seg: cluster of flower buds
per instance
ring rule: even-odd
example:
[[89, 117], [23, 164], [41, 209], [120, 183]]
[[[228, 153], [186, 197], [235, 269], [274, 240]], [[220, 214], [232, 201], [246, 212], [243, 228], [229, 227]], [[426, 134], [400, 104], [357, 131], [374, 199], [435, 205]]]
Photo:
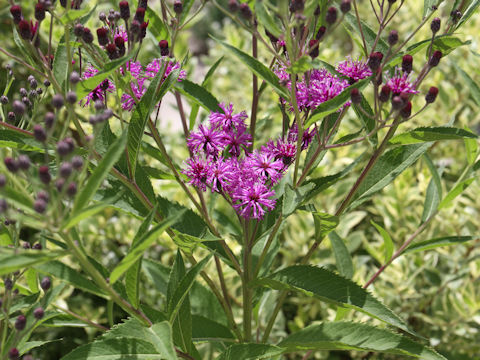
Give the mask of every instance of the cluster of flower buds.
[[37, 33], [39, 29], [39, 25], [41, 21], [45, 19], [46, 12], [51, 4], [49, 2], [39, 0], [35, 6], [34, 14], [36, 21], [30, 20], [26, 20], [23, 15], [22, 9], [20, 5], [15, 4], [10, 7], [10, 12], [12, 16], [13, 20], [17, 27], [17, 31], [21, 38], [27, 41], [32, 41], [36, 47], [40, 47], [40, 38]]

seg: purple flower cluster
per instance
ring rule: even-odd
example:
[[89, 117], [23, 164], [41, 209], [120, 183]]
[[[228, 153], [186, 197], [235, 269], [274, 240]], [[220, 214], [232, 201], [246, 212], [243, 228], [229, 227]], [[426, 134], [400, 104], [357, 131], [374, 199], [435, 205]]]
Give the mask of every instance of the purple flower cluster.
[[398, 95], [403, 92], [403, 93], [414, 94], [418, 94], [419, 92], [410, 81], [410, 73], [404, 72], [401, 76], [399, 69], [396, 69], [394, 76], [388, 79], [387, 84], [391, 90], [393, 96]]
[[[219, 104], [224, 113], [216, 112], [211, 113], [209, 119], [209, 126], [202, 124], [197, 131], [190, 134], [187, 143], [193, 156], [187, 160], [184, 172], [190, 179], [189, 183], [204, 191], [208, 188], [213, 192], [221, 193], [232, 205], [239, 215], [247, 219], [262, 219], [266, 212], [273, 209], [276, 201], [273, 188], [283, 176], [296, 157], [296, 143], [298, 134], [295, 126], [292, 128], [286, 139], [279, 139], [275, 142], [271, 140], [258, 150], [250, 151], [251, 137], [245, 123], [248, 115], [244, 112], [234, 114], [232, 105]], [[314, 136], [315, 131], [304, 131], [302, 149], [306, 149]]]
[[366, 78], [372, 75], [372, 72], [368, 66], [366, 62], [359, 61], [355, 61], [348, 57], [345, 61], [338, 63], [336, 67], [336, 71], [350, 79], [351, 83], [353, 83]]

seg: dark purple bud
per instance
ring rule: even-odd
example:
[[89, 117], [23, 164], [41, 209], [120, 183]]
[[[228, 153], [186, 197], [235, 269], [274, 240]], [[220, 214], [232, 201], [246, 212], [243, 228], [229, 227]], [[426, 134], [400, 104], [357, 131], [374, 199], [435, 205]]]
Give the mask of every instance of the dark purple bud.
[[326, 27], [325, 26], [321, 26], [318, 31], [315, 37], [317, 40], [321, 40], [324, 35], [326, 31]]
[[84, 28], [82, 24], [78, 23], [74, 25], [74, 35], [79, 38], [83, 36], [84, 30]]
[[57, 151], [60, 156], [63, 157], [67, 156], [71, 151], [70, 148], [69, 144], [66, 141], [62, 140], [57, 143]]
[[49, 196], [47, 192], [43, 190], [42, 190], [37, 193], [37, 199], [41, 199], [45, 201], [47, 204], [49, 200]]
[[19, 116], [22, 116], [25, 112], [26, 108], [24, 103], [18, 100], [14, 100], [12, 106], [12, 108], [15, 114]]
[[11, 348], [8, 353], [9, 359], [11, 360], [15, 360], [19, 359], [19, 352], [17, 348]]
[[134, 18], [134, 20], [138, 21], [139, 23], [140, 24], [144, 22], [145, 12], [145, 8], [140, 7], [138, 8], [137, 9]]
[[4, 285], [6, 290], [11, 290], [13, 287], [13, 283], [11, 279], [10, 278], [6, 278], [4, 281]]
[[61, 178], [60, 178], [55, 181], [55, 186], [58, 192], [61, 192], [65, 183], [65, 179]]
[[342, 0], [341, 5], [340, 3], [340, 8], [342, 12], [342, 13], [346, 13], [350, 11], [351, 9], [351, 1], [349, 0]]
[[393, 96], [392, 101], [392, 108], [395, 110], [399, 110], [404, 106], [404, 102], [400, 96]]
[[411, 55], [407, 54], [403, 56], [402, 61], [402, 71], [408, 74], [409, 73], [412, 71], [413, 63], [413, 58]]
[[94, 39], [93, 35], [90, 30], [86, 27], [83, 28], [82, 39], [83, 41], [88, 44], [92, 43]]
[[430, 87], [429, 91], [428, 92], [425, 97], [426, 103], [432, 103], [435, 101], [439, 91], [440, 90], [436, 87]]
[[457, 8], [456, 10], [453, 10], [450, 15], [451, 15], [452, 19], [452, 21], [455, 23], [459, 21], [462, 16], [461, 10], [460, 12]]
[[337, 9], [334, 7], [329, 7], [326, 14], [326, 22], [331, 25], [335, 23], [337, 19]]
[[443, 55], [441, 51], [437, 50], [436, 51], [435, 50], [429, 60], [429, 66], [434, 67], [438, 65]]
[[71, 174], [73, 170], [72, 165], [72, 164], [68, 162], [65, 162], [60, 165], [60, 167], [59, 172], [61, 177], [66, 178], [68, 178]]
[[110, 23], [114, 23], [115, 21], [115, 13], [113, 9], [111, 9], [109, 15], [107, 16], [108, 20]]
[[20, 169], [26, 171], [30, 168], [31, 163], [29, 157], [26, 155], [20, 155], [18, 158], [18, 164]]
[[247, 3], [241, 3], [239, 7], [239, 10], [242, 17], [246, 20], [251, 20], [251, 19], [253, 15], [251, 10]]
[[108, 30], [105, 28], [103, 27], [96, 29], [98, 42], [101, 46], [105, 46], [107, 45], [109, 41], [108, 36]]
[[33, 77], [29, 77], [29, 85], [31, 89], [36, 89], [38, 85], [38, 84], [37, 80], [32, 76]]
[[373, 52], [370, 56], [368, 61], [368, 65], [369, 67], [372, 71], [376, 71], [380, 66], [383, 58], [383, 54], [380, 52]]
[[45, 115], [44, 119], [45, 125], [47, 129], [51, 129], [53, 127], [55, 120], [55, 114], [51, 112], [47, 112]]
[[4, 95], [3, 94], [0, 98], [0, 103], [3, 105], [7, 105], [9, 101], [8, 97]]
[[44, 309], [41, 307], [39, 307], [35, 309], [33, 313], [34, 317], [38, 320], [43, 318], [44, 314]]
[[22, 11], [20, 6], [18, 5], [14, 5], [10, 7], [10, 12], [13, 18], [13, 20], [15, 24], [19, 24], [22, 19]]
[[62, 95], [60, 94], [54, 94], [51, 102], [52, 106], [56, 108], [57, 110], [64, 106], [64, 100]]
[[49, 87], [50, 85], [50, 81], [47, 79], [46, 78], [43, 82], [43, 83], [45, 87]]
[[302, 12], [304, 9], [304, 0], [292, 0], [290, 4], [289, 9], [292, 12]]
[[14, 121], [16, 118], [15, 113], [12, 111], [10, 111], [7, 115], [7, 119], [10, 121]]
[[34, 124], [33, 132], [35, 139], [40, 142], [45, 142], [47, 139], [47, 135], [45, 130], [41, 125], [37, 124], [35, 126]]
[[124, 39], [120, 36], [116, 36], [118, 37], [115, 37], [114, 42], [117, 48], [121, 49], [123, 48], [124, 50], [125, 46], [125, 42]]
[[49, 170], [47, 166], [40, 166], [39, 169], [39, 177], [41, 181], [45, 184], [49, 184], [51, 180], [51, 174], [50, 176]]
[[183, 9], [183, 5], [181, 1], [179, 0], [175, 0], [174, 4], [173, 5], [174, 12], [178, 15], [180, 15], [182, 13]]
[[30, 22], [29, 22], [25, 20], [21, 20], [18, 24], [19, 29], [19, 33], [21, 37], [25, 40], [31, 40], [32, 36], [32, 31]]
[[27, 249], [26, 250], [31, 248], [31, 246], [29, 242], [25, 241], [22, 245], [23, 249]]
[[120, 16], [123, 20], [127, 21], [130, 17], [130, 9], [128, 1], [120, 1], [119, 5], [120, 11]]
[[399, 38], [398, 33], [396, 30], [392, 30], [389, 34], [387, 40], [390, 46], [394, 46], [398, 41]]
[[24, 97], [28, 95], [28, 93], [26, 89], [22, 87], [22, 88], [19, 89], [19, 92], [22, 97]]
[[118, 57], [118, 54], [116, 45], [113, 43], [109, 43], [106, 47], [107, 52], [110, 59], [114, 59]]
[[229, 10], [233, 13], [235, 13], [239, 8], [239, 4], [237, 0], [229, 0], [228, 5]]
[[440, 29], [441, 25], [441, 19], [437, 17], [433, 19], [431, 23], [431, 30], [433, 34], [437, 33]]
[[409, 118], [411, 115], [412, 108], [412, 104], [409, 100], [400, 112], [400, 114], [404, 119]]
[[141, 8], [147, 9], [148, 5], [148, 0], [139, 0], [138, 7]]
[[319, 41], [315, 39], [311, 39], [309, 42], [309, 50], [310, 48], [309, 54], [313, 60], [314, 59], [319, 56], [319, 45], [318, 47]]
[[351, 99], [352, 103], [356, 104], [360, 104], [362, 100], [362, 98], [360, 92], [357, 88], [353, 88], [351, 91]]
[[3, 213], [5, 213], [8, 209], [8, 204], [6, 200], [4, 199], [0, 199], [0, 214]]
[[77, 187], [76, 183], [73, 182], [69, 184], [67, 188], [67, 194], [71, 197], [75, 196], [75, 195], [77, 192]]
[[38, 88], [37, 90], [36, 88], [36, 92], [37, 96], [42, 94], [43, 93], [43, 89], [42, 88]]
[[140, 35], [141, 27], [141, 23], [136, 20], [133, 20], [131, 24], [131, 31], [134, 36], [137, 37]]
[[16, 330], [20, 331], [24, 330], [24, 329], [26, 325], [26, 317], [23, 315], [19, 315], [16, 320], [15, 322], [15, 326]]
[[384, 85], [381, 89], [380, 93], [379, 94], [379, 100], [382, 102], [386, 102], [389, 100], [391, 92], [391, 88], [387, 85]]
[[146, 35], [146, 33], [148, 26], [148, 22], [143, 22], [140, 27], [140, 39], [144, 39]]
[[96, 100], [94, 103], [94, 109], [98, 111], [103, 109], [104, 107], [104, 103], [100, 100]]
[[18, 162], [14, 159], [10, 157], [6, 157], [4, 160], [4, 163], [6, 167], [10, 172], [14, 173], [18, 171], [19, 167]]
[[106, 109], [103, 113], [102, 115], [101, 113], [101, 121], [105, 121], [112, 117], [113, 115], [113, 111], [110, 109]]
[[40, 199], [36, 199], [38, 200], [35, 200], [34, 205], [33, 204], [34, 209], [37, 213], [42, 214], [46, 211], [47, 204], [44, 200]]
[[6, 185], [7, 181], [6, 176], [4, 174], [0, 174], [0, 188], [2, 188]]
[[35, 5], [35, 10], [34, 15], [36, 19], [36, 20], [41, 21], [45, 19], [45, 7], [43, 3], [39, 2]]
[[75, 170], [80, 170], [83, 166], [83, 158], [80, 156], [74, 156], [72, 159], [72, 165]]
[[74, 85], [78, 83], [81, 79], [79, 73], [75, 71], [73, 71], [70, 75], [69, 79], [71, 83], [72, 84]]
[[60, 3], [62, 7], [66, 8], [67, 4], [67, 0], [60, 0]]
[[109, 82], [108, 79], [105, 79], [100, 85], [101, 90], [105, 91], [107, 90], [109, 86]]
[[66, 101], [71, 104], [74, 104], [77, 100], [77, 96], [75, 92], [73, 91], [68, 91], [66, 95]]
[[160, 40], [158, 44], [162, 56], [168, 56], [169, 54], [169, 45], [167, 40]]
[[51, 281], [49, 277], [45, 276], [46, 277], [43, 277], [40, 283], [42, 289], [45, 291], [49, 290], [49, 289], [51, 286]]

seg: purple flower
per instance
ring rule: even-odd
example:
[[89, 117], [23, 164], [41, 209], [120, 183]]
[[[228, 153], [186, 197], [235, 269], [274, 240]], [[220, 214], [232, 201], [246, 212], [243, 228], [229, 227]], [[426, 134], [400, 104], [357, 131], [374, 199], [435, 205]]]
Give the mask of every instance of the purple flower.
[[[82, 106], [88, 106], [92, 102], [99, 100], [104, 101], [104, 95], [105, 91], [111, 93], [115, 92], [115, 86], [110, 80], [106, 79], [96, 87], [84, 98], [85, 102]], [[90, 78], [95, 76], [99, 71], [90, 64], [89, 64], [84, 72], [83, 76], [83, 80]], [[79, 103], [82, 103], [83, 99], [82, 101]]]
[[292, 143], [288, 141], [282, 139], [278, 139], [276, 143], [270, 140], [262, 149], [262, 151], [268, 152], [272, 154], [275, 158], [282, 161], [285, 169], [292, 163], [295, 158], [296, 154], [296, 143]]
[[[156, 58], [149, 63], [146, 67], [145, 76], [148, 78], [154, 78], [160, 70], [162, 70], [165, 61], [168, 61], [164, 76], [164, 80], [172, 71], [180, 68], [180, 63], [172, 63], [168, 57], [164, 57], [162, 58]], [[178, 81], [180, 81], [186, 78], [186, 72], [182, 69], [179, 74]]]
[[355, 61], [348, 57], [345, 61], [341, 62], [336, 66], [336, 70], [343, 75], [353, 80], [353, 82], [366, 78], [372, 75], [372, 72], [368, 66], [366, 62], [359, 61]]
[[228, 152], [233, 156], [236, 157], [240, 156], [241, 152], [241, 148], [247, 149], [251, 144], [251, 135], [247, 132], [246, 128], [237, 128], [237, 132], [232, 129], [227, 131], [223, 131], [222, 141], [223, 147], [228, 148]]
[[219, 192], [227, 188], [229, 184], [236, 175], [236, 168], [233, 166], [231, 161], [226, 161], [221, 157], [215, 161], [209, 169], [209, 172], [207, 180], [211, 187], [212, 192]]
[[247, 219], [251, 218], [262, 219], [267, 209], [268, 210], [273, 210], [275, 203], [275, 199], [270, 198], [276, 194], [273, 191], [268, 189], [264, 184], [257, 182], [252, 185], [248, 184], [243, 184], [247, 186], [240, 186], [233, 195], [233, 200], [236, 202], [233, 206], [241, 216]]
[[199, 152], [203, 151], [207, 156], [211, 156], [216, 157], [221, 150], [223, 150], [224, 146], [222, 142], [222, 133], [213, 129], [208, 128], [201, 124], [198, 132], [191, 132], [187, 142], [189, 149], [193, 152]]
[[[316, 134], [316, 130], [314, 127], [310, 129], [304, 129], [303, 135], [302, 138], [302, 150], [306, 150], [312, 141]], [[298, 137], [298, 128], [296, 124], [294, 124], [289, 131], [287, 138], [288, 142], [295, 144], [296, 144]]]
[[400, 70], [396, 69], [395, 76], [391, 77], [387, 82], [387, 84], [391, 89], [391, 90], [394, 95], [398, 95], [403, 92], [411, 94], [416, 94], [420, 92], [415, 89], [413, 84], [410, 82], [410, 78], [409, 74], [405, 73], [403, 75], [399, 75], [399, 71]]
[[275, 183], [281, 178], [284, 165], [282, 161], [275, 158], [275, 156], [270, 152], [261, 152], [255, 151], [249, 158], [249, 165], [255, 174], [265, 179], [271, 179], [272, 182]]
[[201, 158], [197, 156], [187, 160], [187, 168], [182, 172], [190, 178], [189, 184], [193, 185], [204, 191], [206, 190], [206, 182], [212, 165], [210, 160]]
[[238, 114], [233, 114], [233, 104], [227, 105], [223, 103], [219, 104], [219, 106], [223, 111], [225, 113], [215, 112], [211, 113], [209, 120], [213, 127], [218, 128], [222, 128], [229, 131], [233, 126], [237, 129], [241, 129], [245, 130], [246, 127], [245, 122], [248, 116], [244, 110]]

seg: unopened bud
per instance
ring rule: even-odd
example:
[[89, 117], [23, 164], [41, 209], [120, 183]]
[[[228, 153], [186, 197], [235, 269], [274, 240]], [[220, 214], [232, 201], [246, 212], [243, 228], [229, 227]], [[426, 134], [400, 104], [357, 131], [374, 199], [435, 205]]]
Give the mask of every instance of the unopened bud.
[[136, 11], [135, 15], [134, 20], [138, 21], [139, 23], [140, 24], [144, 22], [145, 12], [145, 8], [143, 8], [139, 7]]
[[72, 159], [72, 165], [75, 170], [80, 170], [83, 166], [83, 161], [82, 157], [78, 156], [74, 156]]
[[433, 19], [431, 23], [431, 30], [433, 34], [437, 33], [440, 29], [441, 25], [441, 19], [437, 17]]
[[71, 197], [75, 196], [75, 195], [77, 192], [77, 187], [76, 183], [73, 182], [69, 184], [67, 188], [67, 195], [69, 195]]
[[15, 360], [19, 359], [19, 352], [17, 348], [11, 348], [8, 353], [9, 359], [11, 360]]
[[42, 307], [39, 307], [35, 309], [33, 313], [34, 317], [38, 320], [43, 318], [44, 316], [44, 311]]
[[326, 14], [326, 22], [331, 25], [335, 23], [337, 19], [337, 9], [334, 7], [329, 7]]
[[45, 7], [43, 3], [42, 2], [38, 2], [35, 6], [35, 10], [34, 15], [36, 19], [36, 20], [41, 21], [45, 19]]
[[77, 100], [77, 96], [75, 92], [73, 91], [68, 91], [66, 95], [66, 101], [71, 104], [74, 104]]
[[183, 9], [183, 5], [181, 1], [179, 0], [175, 0], [174, 4], [173, 5], [174, 12], [178, 15], [180, 15], [182, 13]]
[[398, 32], [396, 30], [392, 30], [389, 34], [387, 40], [390, 46], [394, 46], [398, 41], [399, 39]]
[[53, 127], [55, 120], [55, 114], [51, 112], [47, 112], [44, 118], [45, 126], [47, 129], [51, 129]]
[[108, 36], [108, 30], [105, 28], [103, 27], [96, 29], [98, 42], [101, 46], [105, 46], [107, 45], [109, 41]]
[[318, 40], [321, 40], [323, 37], [326, 31], [326, 27], [325, 26], [321, 26], [318, 31], [315, 37], [317, 41]]
[[27, 155], [20, 155], [18, 158], [18, 164], [20, 169], [24, 171], [27, 171], [30, 167], [31, 164], [30, 159]]
[[94, 39], [93, 35], [90, 30], [86, 27], [83, 28], [82, 39], [83, 41], [88, 44], [92, 43]]
[[61, 177], [66, 178], [68, 178], [71, 174], [73, 169], [71, 164], [69, 162], [65, 162], [60, 165], [60, 167], [59, 172]]
[[51, 282], [50, 278], [46, 276], [47, 277], [42, 278], [41, 283], [40, 281], [41, 288], [45, 291], [49, 290], [50, 286], [51, 286]]
[[351, 9], [351, 1], [349, 0], [342, 0], [341, 5], [340, 3], [340, 8], [342, 12], [342, 13], [346, 13], [350, 11]]
[[15, 322], [15, 326], [16, 330], [20, 331], [24, 330], [24, 329], [26, 325], [26, 317], [23, 315], [19, 315], [16, 320]]
[[404, 119], [409, 118], [411, 115], [412, 108], [412, 104], [409, 100], [400, 112], [400, 114]]
[[362, 100], [362, 98], [360, 92], [357, 88], [353, 88], [351, 91], [351, 99], [352, 103], [356, 104], [360, 104]]
[[70, 75], [69, 79], [71, 84], [75, 85], [76, 84], [81, 80], [79, 73], [75, 71], [73, 71]]
[[82, 24], [78, 23], [76, 24], [75, 25], [73, 31], [75, 36], [78, 38], [80, 38], [82, 37], [84, 32], [84, 28]]
[[440, 90], [436, 87], [430, 87], [429, 91], [428, 92], [425, 97], [426, 103], [432, 103], [435, 101], [439, 91]]
[[429, 65], [432, 67], [434, 67], [438, 65], [443, 55], [441, 51], [437, 50], [436, 51], [435, 50], [429, 60]]
[[18, 100], [14, 100], [12, 106], [12, 108], [14, 112], [17, 116], [21, 116], [25, 113], [26, 109], [25, 104], [22, 102]]
[[251, 19], [253, 15], [251, 10], [247, 3], [241, 3], [239, 7], [240, 13], [244, 19], [249, 20]]
[[386, 102], [389, 100], [391, 92], [391, 88], [387, 85], [384, 85], [381, 89], [379, 96], [379, 100], [382, 102]]
[[412, 71], [413, 65], [413, 58], [411, 55], [407, 54], [403, 56], [402, 61], [402, 71], [408, 74], [409, 73]]
[[10, 7], [10, 12], [13, 18], [13, 20], [15, 24], [19, 24], [22, 19], [22, 11], [20, 6], [18, 5], [14, 5]]
[[370, 56], [368, 61], [368, 65], [369, 67], [372, 71], [376, 71], [380, 66], [383, 58], [383, 54], [380, 52], [373, 52]]
[[162, 56], [168, 56], [169, 54], [169, 45], [167, 40], [160, 40], [158, 44]]
[[123, 20], [127, 21], [130, 17], [130, 9], [128, 1], [120, 1], [119, 5], [120, 11], [120, 16]]
[[8, 170], [13, 173], [15, 173], [18, 171], [19, 167], [18, 162], [14, 159], [10, 157], [6, 157], [4, 160], [4, 163], [7, 169]]
[[315, 39], [311, 39], [309, 42], [309, 49], [310, 47], [309, 55], [310, 55], [312, 59], [314, 59], [319, 56], [319, 45], [318, 47], [319, 41]]
[[50, 176], [49, 170], [47, 166], [40, 166], [39, 169], [39, 177], [41, 181], [45, 184], [46, 184], [50, 183], [51, 179], [51, 174]]

